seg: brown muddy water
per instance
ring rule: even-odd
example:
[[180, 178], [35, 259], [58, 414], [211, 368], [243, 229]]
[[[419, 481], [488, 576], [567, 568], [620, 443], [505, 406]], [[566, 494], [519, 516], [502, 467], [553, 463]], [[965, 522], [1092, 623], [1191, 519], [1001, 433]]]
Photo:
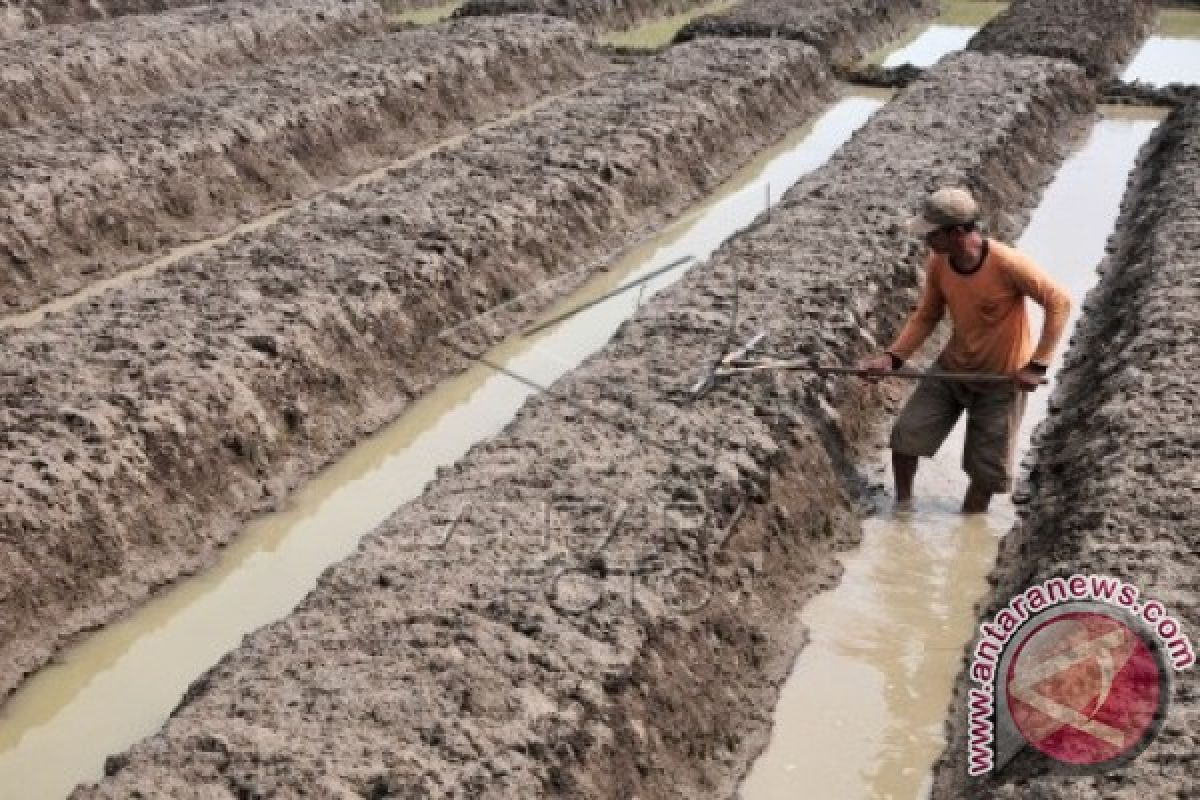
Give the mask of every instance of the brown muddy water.
[[602, 43], [623, 48], [652, 50], [667, 46], [682, 27], [699, 16], [721, 13], [737, 5], [738, 0], [714, 0], [716, 1], [677, 14], [658, 19], [628, 30], [609, 33], [599, 37]]
[[451, 1], [429, 7], [387, 13], [387, 18], [389, 23], [400, 25], [416, 25], [421, 26], [434, 24], [446, 20], [463, 4], [464, 0], [449, 0]]
[[[532, 392], [527, 386], [480, 366], [444, 383], [393, 424], [359, 446], [296, 493], [285, 510], [256, 519], [225, 551], [215, 568], [171, 588], [126, 619], [94, 633], [28, 680], [0, 711], [0, 798], [62, 798], [79, 782], [100, 777], [105, 756], [124, 750], [162, 725], [189, 684], [238, 643], [243, 635], [286, 614], [311, 590], [322, 570], [352, 553], [360, 539], [402, 505], [418, 496], [440, 466], [452, 464], [474, 443], [500, 432]], [[702, 260], [802, 176], [819, 166], [887, 99], [885, 95], [856, 93], [839, 101], [810, 127], [798, 130], [749, 164], [712, 196], [655, 237], [628, 251], [610, 269], [559, 305], [569, 308], [688, 254]], [[602, 347], [645, 297], [679, 279], [686, 266], [648, 282], [644, 293], [630, 292], [588, 310], [535, 339], [510, 339], [488, 355], [490, 360], [545, 386]]]
[[[989, 515], [968, 517], [956, 514], [967, 482], [959, 467], [964, 425], [960, 424], [935, 458], [923, 461], [917, 479], [917, 511], [908, 515], [886, 511], [865, 520], [863, 546], [843, 557], [845, 572], [838, 586], [812, 600], [795, 620], [811, 636], [782, 691], [776, 710], [772, 739], [739, 788], [743, 800], [834, 798], [841, 800], [908, 800], [929, 797], [932, 765], [944, 746], [943, 723], [966, 644], [976, 624], [975, 604], [984, 596], [1000, 538], [1011, 528], [1015, 515], [1009, 498], [997, 498]], [[1138, 151], [1162, 117], [1144, 109], [1137, 112], [1107, 110], [1078, 152], [1068, 159], [1046, 191], [1018, 245], [1069, 288], [1076, 301], [1072, 329], [1085, 292], [1092, 286]], [[1022, 452], [1035, 425], [1046, 415], [1047, 389], [1031, 395], [1022, 429]], [[883, 458], [869, 466], [872, 476], [892, 487]], [[1032, 321], [1037, 331], [1042, 315], [1035, 305]]]
[[1139, 81], [1162, 87], [1171, 83], [1200, 84], [1200, 12], [1177, 9], [1161, 11], [1157, 20], [1156, 33], [1148, 39], [1123, 72], [1121, 78], [1127, 81]]
[[962, 50], [977, 30], [1006, 7], [1007, 3], [972, 0], [951, 0], [944, 3], [941, 14], [931, 23], [920, 25], [903, 37], [880, 49], [868, 57], [868, 63], [891, 67], [909, 64], [919, 67], [929, 67], [945, 55]]

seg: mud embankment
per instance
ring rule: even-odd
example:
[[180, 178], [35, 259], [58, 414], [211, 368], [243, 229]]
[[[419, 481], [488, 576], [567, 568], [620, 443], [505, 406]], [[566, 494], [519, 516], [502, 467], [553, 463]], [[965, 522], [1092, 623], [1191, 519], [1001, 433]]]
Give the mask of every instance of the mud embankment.
[[1132, 55], [1145, 38], [1154, 19], [1155, 7], [1153, 0], [1013, 0], [1009, 6], [974, 35], [967, 48], [985, 52], [1040, 55], [1069, 60], [1084, 67], [1092, 78], [1099, 80], [1111, 78]]
[[759, 150], [811, 116], [833, 85], [815, 51], [796, 43], [710, 41], [683, 48], [598, 81], [510, 125], [470, 136], [462, 144], [344, 195], [319, 199], [255, 238], [244, 237], [23, 331], [0, 335], [4, 394], [0, 422], [0, 586], [3, 656], [0, 686], [6, 690], [45, 659], [65, 635], [102, 622], [139, 601], [150, 589], [207, 564], [250, 512], [276, 504], [289, 488], [401, 411], [426, 389], [458, 368], [428, 340], [433, 333], [549, 276], [580, 269], [692, 202]]
[[540, 13], [570, 19], [594, 31], [605, 30], [624, 30], [646, 20], [680, 13], [705, 4], [711, 0], [466, 0], [455, 16], [485, 16], [518, 13]]
[[104, 20], [113, 17], [135, 14], [147, 14], [175, 9], [223, 2], [223, 0], [0, 0], [0, 37], [18, 34], [22, 31], [49, 25], [60, 25]]
[[[1119, 577], [1140, 588], [1146, 600], [1159, 600], [1195, 644], [1200, 628], [1200, 498], [1196, 490], [1196, 466], [1200, 457], [1200, 430], [1195, 421], [1200, 402], [1200, 348], [1196, 254], [1200, 249], [1200, 197], [1181, 188], [1200, 182], [1200, 105], [1174, 110], [1141, 151], [1096, 287], [1089, 292], [1046, 418], [1036, 434], [1025, 503], [1018, 524], [1002, 544], [983, 618], [989, 618], [1020, 591], [1047, 578], [1085, 572]], [[1196, 770], [1196, 726], [1200, 716], [1200, 688], [1195, 668], [1176, 675], [1172, 703], [1159, 737], [1135, 761], [1108, 775], [1076, 777], [1046, 773], [1048, 764], [1029, 748], [997, 778], [982, 784], [966, 777], [966, 712], [962, 700], [966, 685], [961, 678], [949, 719], [949, 745], [935, 771], [934, 797], [1060, 798], [1193, 797], [1200, 795], [1200, 778]]]
[[703, 36], [785, 38], [806, 42], [839, 64], [857, 61], [878, 46], [921, 20], [934, 18], [940, 9], [937, 0], [785, 0], [746, 0], [732, 10], [716, 15], [701, 17], [687, 24], [676, 36], [676, 41], [686, 41]]
[[353, 175], [360, 174], [550, 94], [573, 87], [604, 66], [576, 25], [542, 16], [456, 22], [434, 29], [385, 34], [336, 51], [255, 69], [230, 80], [135, 107], [101, 110], [83, 118], [0, 132], [0, 192], [8, 211], [0, 221], [0, 307], [26, 309], [142, 262], [172, 246], [210, 236]]
[[339, 0], [285, 0], [269, 5], [237, 3], [156, 15], [133, 16], [85, 26], [66, 26], [37, 31], [8, 41], [0, 40], [0, 127], [16, 127], [38, 119], [79, 114], [85, 107], [115, 98], [138, 98], [202, 86], [235, 69], [313, 52], [383, 30], [383, 16], [374, 0], [343, 2]]
[[[1093, 105], [1083, 71], [1063, 63], [972, 54], [952, 57], [874, 118], [824, 167], [800, 182], [770, 216], [641, 310], [606, 349], [555, 386], [572, 403], [543, 396], [529, 404], [504, 434], [482, 445], [366, 539], [355, 556], [328, 571], [295, 614], [254, 634], [194, 686], [164, 731], [109, 762], [110, 778], [76, 797], [122, 797], [133, 791], [232, 787], [249, 794], [295, 793], [306, 787], [371, 796], [586, 797], [728, 797], [769, 732], [769, 708], [798, 648], [790, 612], [837, 576], [835, 552], [857, 539], [844, 459], [876, 420], [880, 396], [849, 379], [820, 380], [782, 373], [737, 383], [695, 405], [680, 405], [684, 390], [727, 339], [737, 283], [739, 335], [770, 327], [773, 349], [841, 363], [873, 348], [901, 322], [918, 283], [917, 243], [899, 231], [908, 209], [933, 185], [952, 180], [985, 189], [997, 230], [1012, 234]], [[670, 506], [685, 517], [679, 525], [663, 514]]]

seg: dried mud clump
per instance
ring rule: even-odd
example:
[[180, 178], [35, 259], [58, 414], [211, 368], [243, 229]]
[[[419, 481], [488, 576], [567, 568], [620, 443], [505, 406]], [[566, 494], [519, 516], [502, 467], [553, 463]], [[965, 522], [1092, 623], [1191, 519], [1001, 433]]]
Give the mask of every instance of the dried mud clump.
[[[1200, 182], [1200, 104], [1174, 110], [1141, 151], [1097, 286], [1090, 291], [1050, 403], [1050, 412], [1035, 436], [1025, 504], [1016, 529], [1004, 542], [992, 578], [995, 588], [983, 618], [992, 616], [1017, 593], [1048, 578], [1084, 572], [1118, 577], [1140, 588], [1144, 600], [1159, 600], [1195, 645], [1200, 627], [1200, 496], [1195, 489], [1200, 440], [1195, 411], [1200, 404], [1200, 339], [1197, 312], [1200, 295], [1195, 256], [1200, 249], [1200, 198], [1179, 188]], [[1029, 748], [995, 778], [982, 782], [966, 777], [965, 675], [961, 677], [949, 721], [949, 746], [935, 769], [934, 798], [1061, 798], [1194, 797], [1200, 795], [1200, 779], [1195, 768], [1197, 721], [1200, 717], [1200, 687], [1195, 668], [1176, 674], [1172, 702], [1161, 733], [1144, 753], [1118, 771], [1097, 777], [1057, 774]]]
[[109, 22], [40, 30], [10, 41], [0, 40], [0, 127], [16, 127], [41, 118], [78, 114], [84, 107], [119, 97], [137, 98], [202, 86], [235, 69], [325, 49], [383, 29], [383, 17], [373, 0], [280, 0], [269, 5], [232, 3], [165, 14], [124, 17]]
[[678, 48], [626, 71], [601, 77], [578, 92], [343, 195], [319, 199], [267, 231], [185, 260], [25, 331], [0, 334], [0, 388], [0, 688], [7, 689], [46, 658], [63, 636], [103, 621], [140, 600], [148, 590], [207, 563], [248, 514], [283, 497], [287, 489], [403, 410], [411, 400], [459, 367], [431, 338], [436, 332], [553, 275], [574, 271], [621, 248], [644, 227], [659, 225], [825, 104], [834, 85], [817, 53], [799, 43], [711, 41]]
[[570, 89], [604, 64], [575, 25], [541, 16], [456, 22], [434, 29], [385, 34], [335, 51], [258, 68], [204, 88], [175, 94], [145, 104], [95, 112], [77, 119], [0, 132], [0, 194], [7, 212], [0, 220], [0, 306], [21, 310], [146, 261], [170, 247], [223, 232], [241, 221], [302, 198], [346, 177], [373, 169], [487, 119], [507, 113], [543, 95]]
[[990, 21], [972, 37], [967, 48], [985, 52], [1040, 55], [1069, 60], [1084, 67], [1094, 80], [1108, 79], [1129, 59], [1145, 37], [1154, 18], [1156, 4], [1151, 0], [1013, 0], [1008, 8]]
[[460, 16], [495, 15], [518, 13], [541, 13], [570, 19], [593, 30], [627, 29], [644, 20], [679, 13], [704, 4], [710, 0], [467, 0], [455, 14]]
[[45, 26], [99, 21], [113, 17], [135, 14], [147, 14], [181, 8], [219, 3], [224, 0], [0, 0], [0, 36], [15, 35], [25, 30]]
[[836, 552], [857, 540], [843, 459], [878, 418], [880, 397], [850, 379], [779, 374], [732, 384], [698, 404], [682, 404], [683, 390], [727, 338], [736, 280], [742, 332], [770, 327], [776, 348], [820, 358], [852, 359], [900, 324], [918, 280], [917, 242], [901, 233], [900, 221], [927, 188], [946, 180], [994, 187], [988, 198], [1003, 231], [1013, 232], [1094, 106], [1083, 71], [1060, 62], [972, 54], [949, 59], [873, 118], [831, 162], [800, 182], [771, 215], [642, 309], [604, 350], [528, 405], [503, 434], [481, 445], [365, 540], [356, 555], [328, 571], [294, 614], [257, 632], [196, 683], [164, 730], [117, 758], [103, 783], [76, 791], [76, 798], [116, 798], [151, 789], [165, 794], [236, 784], [249, 795], [287, 796], [316, 785], [327, 795], [619, 798], [725, 797], [767, 739], [770, 709], [798, 647], [791, 611], [837, 577]]
[[934, 17], [940, 8], [937, 0], [804, 0], [746, 0], [732, 10], [715, 15], [701, 17], [687, 24], [676, 36], [676, 41], [686, 41], [702, 36], [787, 38], [806, 42], [837, 63], [850, 63], [864, 56], [880, 44], [921, 20]]

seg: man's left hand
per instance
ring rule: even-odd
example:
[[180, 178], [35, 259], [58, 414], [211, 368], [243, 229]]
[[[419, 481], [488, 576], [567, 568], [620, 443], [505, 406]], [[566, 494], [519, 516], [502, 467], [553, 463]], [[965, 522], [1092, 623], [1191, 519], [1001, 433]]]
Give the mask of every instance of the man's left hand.
[[1025, 391], [1034, 391], [1043, 383], [1045, 376], [1037, 370], [1026, 367], [1018, 371], [1014, 377], [1014, 381], [1018, 389]]

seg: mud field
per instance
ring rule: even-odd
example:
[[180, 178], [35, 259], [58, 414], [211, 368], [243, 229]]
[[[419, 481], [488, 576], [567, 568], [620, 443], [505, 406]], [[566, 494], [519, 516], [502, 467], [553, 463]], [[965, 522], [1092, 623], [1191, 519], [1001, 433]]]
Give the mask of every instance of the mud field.
[[[773, 696], [799, 646], [779, 629], [788, 612], [837, 577], [832, 552], [851, 545], [857, 536], [847, 455], [864, 440], [881, 398], [853, 383], [778, 376], [723, 390], [720, 402], [681, 406], [681, 392], [729, 331], [733, 280], [738, 279], [741, 334], [784, 318], [805, 323], [776, 329], [776, 346], [820, 357], [864, 352], [897, 327], [917, 282], [916, 243], [898, 232], [899, 215], [930, 186], [949, 179], [990, 187], [997, 229], [1012, 232], [1093, 108], [1091, 88], [1077, 68], [1029, 58], [965, 55], [949, 60], [877, 115], [830, 163], [796, 185], [773, 216], [723, 249], [714, 261], [650, 303], [603, 352], [554, 387], [572, 403], [544, 397], [528, 405], [505, 434], [482, 445], [366, 540], [357, 555], [329, 571], [294, 615], [257, 633], [194, 686], [164, 732], [109, 761], [110, 779], [76, 797], [122, 797], [140, 789], [289, 794], [317, 785], [326, 794], [617, 797], [728, 796], [767, 735]], [[644, 516], [645, 504], [696, 503], [730, 535], [710, 539], [712, 529], [630, 524], [638, 536], [613, 536], [604, 556], [580, 557], [595, 530], [579, 529], [579, 505], [625, 503]], [[671, 586], [651, 580], [630, 589], [622, 583], [621, 566], [652, 556], [693, 567], [717, 566], [716, 598], [698, 615], [677, 609]], [[548, 593], [545, 578], [569, 566], [579, 571]], [[952, 124], [930, 129], [930, 117], [958, 108]], [[880, 152], [911, 155], [884, 167]]]
[[968, 47], [979, 51], [1039, 55], [1070, 60], [1085, 67], [1094, 79], [1112, 78], [1120, 66], [1127, 62], [1144, 39], [1154, 17], [1155, 5], [1153, 0], [1013, 0], [1009, 7], [981, 29], [969, 42]]
[[702, 17], [691, 22], [679, 32], [675, 41], [685, 41], [704, 36], [731, 37], [776, 37], [799, 40], [811, 45], [837, 63], [854, 62], [920, 20], [934, 17], [940, 8], [936, 0], [788, 0], [746, 0], [731, 10], [721, 14]]
[[101, 20], [113, 17], [135, 14], [143, 14], [222, 2], [222, 0], [0, 0], [0, 36], [14, 35], [24, 30], [50, 25], [60, 25]]
[[246, 237], [24, 331], [5, 334], [0, 374], [16, 378], [6, 384], [3, 412], [2, 529], [14, 546], [3, 554], [4, 688], [45, 659], [61, 636], [99, 622], [139, 600], [147, 590], [206, 564], [247, 513], [279, 499], [290, 486], [396, 414], [450, 367], [425, 341], [437, 330], [559, 270], [578, 269], [698, 197], [749, 156], [810, 116], [825, 100], [829, 79], [816, 53], [798, 43], [708, 42], [674, 50], [627, 73], [611, 74], [509, 126], [474, 135], [461, 145], [350, 193], [312, 204], [260, 238]]
[[[1200, 203], [1195, 192], [1179, 190], [1200, 180], [1200, 105], [1175, 110], [1142, 151], [1097, 286], [1089, 294], [1038, 439], [1027, 488], [1028, 500], [1016, 529], [1002, 544], [987, 617], [1023, 589], [1049, 577], [1077, 572], [1082, 564], [1093, 574], [1113, 575], [1149, 588], [1188, 632], [1200, 631], [1200, 523], [1200, 499], [1196, 491], [1196, 458], [1200, 443], [1195, 410], [1200, 398], [1194, 367], [1200, 360], [1196, 313], [1200, 290], [1194, 259], [1200, 245]], [[1045, 764], [1029, 749], [1007, 769], [1003, 782], [967, 783], [964, 684], [961, 680], [949, 719], [951, 744], [936, 770], [935, 797], [1069, 798], [1082, 797], [1196, 797], [1200, 782], [1195, 768], [1197, 724], [1200, 720], [1200, 690], [1194, 670], [1178, 674], [1165, 726], [1147, 751], [1119, 772], [1097, 777], [1047, 776]]]
[[324, 49], [383, 29], [383, 18], [376, 3], [333, 0], [283, 0], [270, 5], [234, 3], [170, 13], [127, 17], [87, 26], [66, 26], [33, 32], [8, 41], [0, 40], [0, 127], [17, 127], [41, 118], [78, 114], [84, 107], [117, 98], [138, 98], [201, 86], [239, 68]]
[[[1084, 568], [1147, 585], [1193, 635], [1200, 623], [1195, 482], [1196, 249], [1200, 249], [1200, 106], [1191, 87], [1148, 88], [1112, 80], [1150, 29], [1149, 0], [1016, 0], [957, 53], [924, 70], [862, 72], [851, 63], [939, 9], [935, 0], [746, 0], [731, 11], [694, 20], [657, 56], [603, 56], [590, 35], [700, 5], [691, 1], [468, 0], [457, 20], [417, 30], [383, 31], [385, 15], [426, 0], [289, 0], [201, 4], [192, 0], [0, 0], [0, 79], [0, 311], [0, 497], [0, 699], [82, 634], [139, 608], [156, 590], [209, 568], [259, 511], [286, 508], [296, 489], [579, 284], [608, 266], [830, 104], [848, 76], [905, 86], [846, 143], [707, 261], [646, 302], [605, 347], [530, 400], [502, 433], [480, 442], [329, 569], [294, 612], [254, 632], [193, 683], [161, 731], [107, 760], [104, 778], [70, 797], [406, 797], [729, 798], [768, 743], [780, 690], [807, 642], [796, 615], [838, 579], [879, 491], [863, 470], [907, 387], [798, 372], [758, 373], [689, 404], [686, 389], [729, 344], [768, 330], [768, 350], [847, 364], [889, 342], [918, 295], [921, 246], [900, 224], [931, 188], [958, 183], [977, 193], [990, 235], [1013, 240], [1062, 162], [1092, 124], [1101, 93], [1178, 106], [1145, 148], [1032, 454], [1019, 525], [1004, 541], [985, 605], [994, 608], [1031, 581]], [[1027, 752], [996, 783], [967, 783], [961, 685], [946, 718], [948, 746], [932, 777], [932, 798], [1195, 796], [1196, 678], [1177, 675], [1172, 716], [1153, 747], [1124, 771], [1099, 778], [1053, 776]], [[25, 324], [14, 314], [149, 263], [144, 273]], [[170, 249], [261, 218], [264, 225], [160, 263]], [[551, 288], [473, 325], [469, 319], [552, 279]]]
[[201, 89], [174, 94], [152, 103], [106, 111], [96, 117], [0, 132], [0, 193], [10, 208], [0, 223], [0, 300], [11, 309], [23, 309], [139, 263], [172, 246], [210, 236], [289, 201], [294, 202], [338, 180], [373, 169], [483, 121], [525, 105], [541, 95], [565, 91], [602, 66], [574, 25], [544, 18], [525, 17], [453, 23], [433, 29], [385, 34], [343, 49], [263, 67]]

